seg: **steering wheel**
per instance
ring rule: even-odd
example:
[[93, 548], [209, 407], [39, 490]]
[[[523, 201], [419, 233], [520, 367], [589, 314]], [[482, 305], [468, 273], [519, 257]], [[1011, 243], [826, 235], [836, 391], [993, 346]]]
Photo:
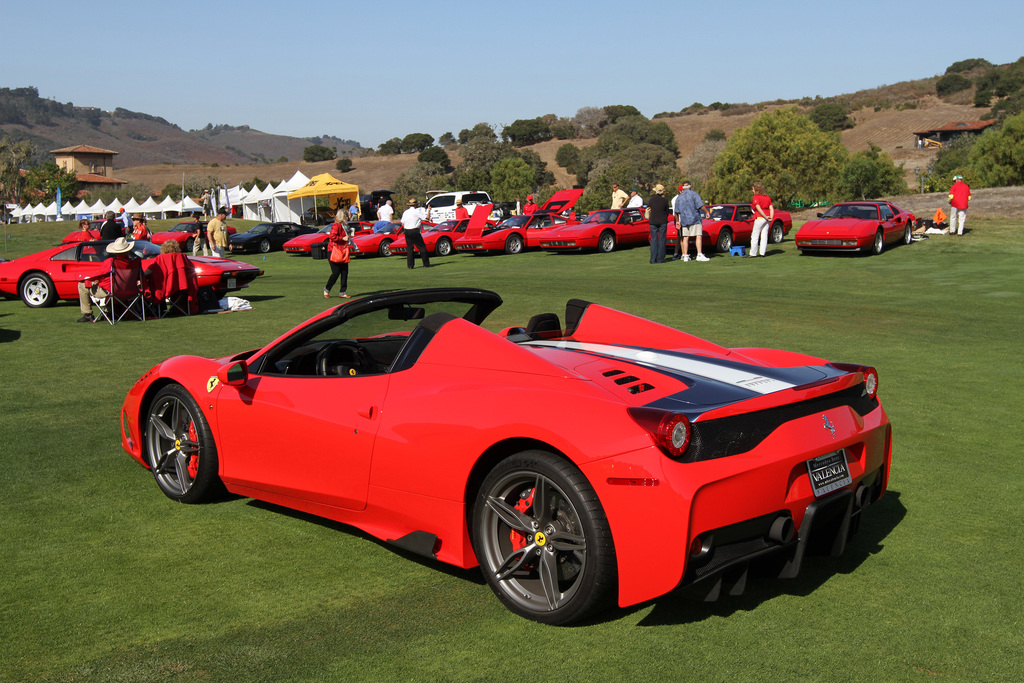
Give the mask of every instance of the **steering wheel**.
[[337, 340], [328, 343], [320, 349], [316, 357], [316, 374], [323, 377], [332, 376], [354, 376], [375, 371], [377, 365], [369, 352], [355, 341], [347, 340]]

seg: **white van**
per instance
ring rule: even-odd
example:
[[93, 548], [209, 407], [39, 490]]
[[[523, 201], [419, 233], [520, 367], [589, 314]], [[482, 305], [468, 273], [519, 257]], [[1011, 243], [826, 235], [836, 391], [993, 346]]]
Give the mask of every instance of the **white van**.
[[455, 219], [455, 198], [461, 198], [463, 207], [472, 215], [475, 206], [481, 204], [491, 204], [492, 202], [487, 192], [477, 191], [456, 191], [452, 192], [446, 192], [428, 193], [428, 198], [425, 207], [430, 209], [430, 222], [437, 223]]

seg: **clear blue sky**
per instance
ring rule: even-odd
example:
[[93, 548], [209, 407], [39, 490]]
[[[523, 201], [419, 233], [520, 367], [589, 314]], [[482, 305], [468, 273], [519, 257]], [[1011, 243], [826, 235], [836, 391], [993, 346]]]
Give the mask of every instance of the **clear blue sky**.
[[374, 147], [389, 138], [422, 131], [437, 137], [482, 122], [501, 125], [550, 113], [572, 117], [580, 107], [631, 103], [648, 116], [702, 102], [748, 102], [832, 95], [940, 74], [953, 62], [978, 56], [1000, 65], [1024, 56], [1024, 1], [1010, 0], [970, 3], [963, 0], [861, 0], [855, 3], [805, 0], [689, 2], [567, 1], [472, 2], [309, 0], [290, 2], [191, 0], [163, 3], [116, 0], [93, 2], [58, 0], [50, 3], [5, 3], [1, 44], [4, 87], [36, 86], [42, 97], [111, 111], [118, 107], [159, 116], [188, 130], [212, 124], [249, 125], [264, 132], [304, 137], [330, 134]]

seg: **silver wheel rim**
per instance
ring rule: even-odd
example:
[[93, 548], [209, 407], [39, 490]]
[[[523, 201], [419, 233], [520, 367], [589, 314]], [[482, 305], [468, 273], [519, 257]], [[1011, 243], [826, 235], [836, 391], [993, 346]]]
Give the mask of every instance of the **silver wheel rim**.
[[[379, 249], [382, 256], [387, 256], [391, 255], [390, 244], [392, 243], [388, 241], [383, 241]], [[407, 253], [411, 247], [407, 243]]]
[[184, 496], [194, 485], [200, 454], [196, 421], [188, 407], [174, 396], [165, 396], [151, 410], [146, 436], [147, 458], [151, 469], [161, 488], [177, 496]]
[[445, 256], [451, 253], [451, 243], [447, 240], [441, 239], [437, 244], [436, 249], [437, 253], [441, 256]]
[[772, 243], [777, 244], [781, 243], [783, 240], [783, 230], [782, 226], [773, 226], [771, 235], [772, 237]]
[[521, 249], [522, 245], [520, 239], [514, 235], [509, 241], [508, 250], [510, 254], [514, 254], [518, 253]]
[[486, 504], [481, 516], [481, 554], [486, 567], [508, 599], [523, 608], [535, 612], [547, 612], [556, 610], [570, 602], [579, 590], [586, 574], [586, 540], [579, 514], [561, 488], [550, 479], [534, 472], [516, 471], [501, 478], [486, 495]]
[[43, 305], [49, 296], [49, 284], [43, 277], [33, 276], [28, 279], [24, 285], [23, 292], [25, 299], [30, 305], [37, 306]]
[[600, 241], [600, 247], [603, 252], [611, 252], [614, 248], [615, 243], [615, 239], [613, 235], [609, 233], [606, 233], [601, 236]]
[[876, 233], [873, 247], [874, 249], [874, 253], [878, 254], [881, 253], [883, 245], [883, 238], [880, 232]]
[[260, 242], [260, 252], [266, 253], [270, 251], [270, 244], [268, 240], [265, 239]]

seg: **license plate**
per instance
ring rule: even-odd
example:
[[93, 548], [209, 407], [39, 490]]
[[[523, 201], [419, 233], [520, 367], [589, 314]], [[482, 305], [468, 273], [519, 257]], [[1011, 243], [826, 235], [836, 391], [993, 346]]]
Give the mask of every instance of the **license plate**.
[[236, 279], [234, 278], [228, 278], [227, 281], [227, 287], [228, 289], [232, 289], [236, 287]]
[[849, 470], [845, 451], [841, 449], [822, 456], [806, 461], [808, 472], [814, 495], [817, 498], [850, 484], [852, 480]]

